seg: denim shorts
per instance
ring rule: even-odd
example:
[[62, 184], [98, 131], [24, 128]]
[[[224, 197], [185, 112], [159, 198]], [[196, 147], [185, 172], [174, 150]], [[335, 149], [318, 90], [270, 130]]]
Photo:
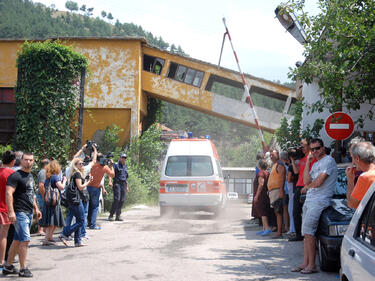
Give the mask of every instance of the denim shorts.
[[329, 206], [329, 203], [326, 204], [321, 202], [307, 202], [303, 205], [302, 224], [302, 235], [308, 234], [311, 235], [315, 235], [318, 225], [320, 217], [321, 214], [324, 209]]
[[16, 222], [14, 222], [14, 226], [15, 230], [14, 233], [14, 237], [13, 239], [21, 242], [25, 242], [30, 241], [30, 230], [32, 222], [32, 213], [18, 212], [16, 212]]

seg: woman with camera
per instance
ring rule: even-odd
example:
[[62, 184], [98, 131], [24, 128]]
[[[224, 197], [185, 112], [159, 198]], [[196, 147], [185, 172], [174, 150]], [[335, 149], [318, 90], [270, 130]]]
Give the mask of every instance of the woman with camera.
[[85, 187], [91, 183], [92, 177], [90, 176], [88, 180], [85, 180], [85, 174], [84, 163], [81, 158], [74, 158], [71, 163], [71, 167], [69, 173], [68, 180], [69, 178], [69, 184], [67, 190], [68, 207], [70, 212], [75, 216], [76, 220], [75, 224], [64, 227], [62, 233], [58, 238], [68, 247], [67, 241], [68, 237], [74, 232], [74, 242], [76, 247], [86, 246], [86, 244], [82, 243], [81, 240], [82, 227], [84, 226], [84, 208], [81, 197], [81, 192]]
[[[63, 191], [66, 183], [66, 178], [60, 179], [59, 175], [61, 171], [61, 166], [57, 160], [52, 160], [46, 167], [46, 180], [44, 184], [44, 189], [41, 195], [42, 195], [45, 202], [43, 206], [42, 213], [42, 218], [40, 222], [40, 226], [46, 228], [45, 239], [42, 244], [46, 246], [53, 245], [57, 242], [53, 238], [54, 230], [55, 232], [56, 227], [64, 227], [64, 219], [60, 203], [60, 200], [59, 196], [55, 197], [56, 201], [52, 204], [50, 204], [45, 200], [49, 200], [49, 196], [48, 192], [54, 192], [57, 190]], [[51, 190], [47, 190], [50, 186]], [[59, 194], [59, 192], [56, 193]]]

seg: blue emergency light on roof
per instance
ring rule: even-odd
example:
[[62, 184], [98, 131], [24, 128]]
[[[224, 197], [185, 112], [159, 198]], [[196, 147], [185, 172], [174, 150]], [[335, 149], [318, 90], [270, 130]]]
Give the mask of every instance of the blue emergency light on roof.
[[193, 138], [193, 133], [192, 132], [188, 132], [188, 138]]
[[205, 135], [205, 139], [210, 139], [210, 135]]

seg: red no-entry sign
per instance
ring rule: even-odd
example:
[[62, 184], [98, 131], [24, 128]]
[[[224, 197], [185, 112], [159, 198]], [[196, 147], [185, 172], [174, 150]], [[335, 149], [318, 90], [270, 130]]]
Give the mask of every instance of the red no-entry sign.
[[348, 114], [341, 112], [335, 112], [326, 119], [325, 125], [325, 129], [328, 136], [335, 140], [343, 140], [347, 138], [353, 133], [354, 127], [354, 123], [352, 119]]

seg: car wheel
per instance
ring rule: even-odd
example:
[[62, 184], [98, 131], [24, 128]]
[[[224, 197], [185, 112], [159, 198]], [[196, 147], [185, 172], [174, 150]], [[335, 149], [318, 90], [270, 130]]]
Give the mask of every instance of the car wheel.
[[317, 239], [317, 244], [319, 261], [321, 270], [326, 271], [336, 271], [339, 269], [339, 265], [335, 262], [328, 260], [326, 252], [324, 248], [321, 243], [320, 239]]

